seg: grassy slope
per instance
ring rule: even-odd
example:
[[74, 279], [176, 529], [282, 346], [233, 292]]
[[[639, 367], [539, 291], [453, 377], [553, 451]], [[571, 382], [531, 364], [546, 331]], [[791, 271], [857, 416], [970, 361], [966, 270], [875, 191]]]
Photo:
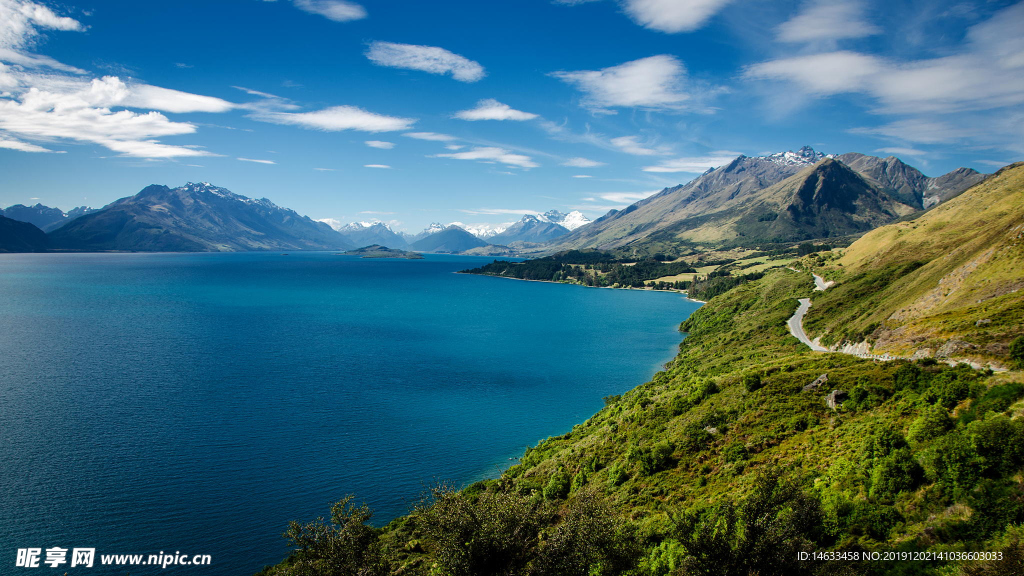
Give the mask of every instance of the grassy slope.
[[908, 355], [919, 349], [935, 352], [952, 339], [965, 342], [957, 356], [1005, 364], [1008, 342], [1024, 332], [1024, 276], [1024, 165], [1018, 164], [1006, 168], [952, 200], [911, 221], [884, 226], [869, 233], [849, 247], [839, 260], [820, 267], [824, 274], [839, 281], [836, 287], [815, 298], [815, 304], [805, 322], [810, 334], [823, 336], [825, 343], [869, 339], [877, 351]]

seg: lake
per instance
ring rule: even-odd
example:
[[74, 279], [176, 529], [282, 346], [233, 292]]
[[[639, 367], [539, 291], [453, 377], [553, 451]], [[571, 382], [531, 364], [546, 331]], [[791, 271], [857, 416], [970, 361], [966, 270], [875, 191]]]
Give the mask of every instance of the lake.
[[[443, 481], [463, 484], [500, 474], [530, 444], [567, 431], [600, 409], [603, 396], [621, 393], [646, 381], [677, 352], [680, 323], [699, 306], [675, 293], [601, 289], [454, 274], [492, 259], [430, 255], [424, 260], [361, 259], [327, 253], [238, 253], [234, 254], [74, 254], [0, 255], [0, 538], [4, 565], [14, 567], [16, 548], [90, 547], [100, 554], [210, 554], [212, 566], [167, 568], [159, 573], [210, 575], [249, 574], [284, 558], [288, 550], [282, 534], [289, 520], [307, 521], [329, 514], [329, 505], [349, 493], [372, 507], [378, 525], [406, 512], [432, 486]], [[98, 567], [69, 573], [122, 574], [129, 570]]]

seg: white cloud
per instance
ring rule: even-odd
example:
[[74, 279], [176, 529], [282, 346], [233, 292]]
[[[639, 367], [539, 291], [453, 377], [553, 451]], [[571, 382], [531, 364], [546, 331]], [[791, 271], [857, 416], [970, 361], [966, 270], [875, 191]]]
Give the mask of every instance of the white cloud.
[[898, 147], [891, 147], [885, 148], [876, 149], [875, 152], [877, 152], [894, 155], [915, 156], [922, 156], [926, 155], [926, 152], [918, 149]]
[[265, 164], [270, 165], [274, 165], [277, 163], [274, 161], [262, 159], [252, 159], [239, 157], [237, 160], [247, 162]]
[[732, 1], [730, 0], [623, 0], [624, 10], [637, 23], [647, 28], [670, 33], [689, 32], [700, 28], [713, 16]]
[[658, 192], [656, 189], [652, 191], [632, 192], [610, 192], [597, 194], [597, 197], [605, 201], [623, 204], [631, 204], [648, 197]]
[[395, 147], [395, 143], [385, 141], [373, 140], [369, 140], [364, 143], [370, 147], [380, 149], [392, 149]]
[[434, 74], [451, 74], [454, 79], [464, 82], [476, 82], [485, 76], [484, 68], [478, 63], [439, 47], [376, 41], [372, 43], [365, 55], [375, 64], [383, 66], [422, 71]]
[[573, 157], [560, 164], [563, 166], [569, 167], [588, 168], [602, 166], [605, 164], [603, 163], [581, 157]]
[[654, 110], [683, 110], [692, 96], [683, 90], [687, 74], [684, 65], [672, 55], [657, 55], [594, 71], [562, 71], [551, 73], [556, 77], [574, 86], [584, 93], [582, 105], [600, 112], [609, 112], [611, 107], [636, 107]]
[[727, 164], [735, 159], [735, 156], [706, 156], [704, 157], [686, 157], [664, 161], [657, 165], [645, 167], [642, 170], [646, 172], [661, 173], [675, 173], [679, 172], [694, 173], [702, 173], [711, 168], [715, 168]]
[[808, 93], [819, 95], [826, 95], [859, 90], [869, 81], [885, 69], [885, 64], [876, 57], [849, 51], [834, 52], [787, 58], [756, 64], [748, 67], [745, 72], [745, 77], [759, 79], [788, 80], [796, 84]]
[[330, 168], [313, 168], [314, 171], [325, 172], [331, 172], [336, 171], [336, 169]]
[[262, 121], [279, 124], [294, 125], [310, 129], [329, 131], [335, 131], [354, 130], [368, 132], [384, 132], [404, 130], [408, 129], [417, 121], [413, 119], [387, 116], [370, 112], [354, 106], [336, 106], [317, 111], [301, 113], [271, 112], [260, 112], [252, 114], [252, 118]]
[[793, 43], [800, 42], [831, 41], [869, 36], [881, 33], [881, 29], [864, 21], [864, 4], [857, 0], [846, 0], [823, 3], [808, 3], [802, 12], [778, 27], [777, 36], [780, 41]]
[[218, 98], [200, 95], [144, 84], [130, 86], [128, 95], [123, 101], [122, 105], [137, 108], [146, 108], [175, 113], [203, 112], [220, 113], [229, 111], [236, 108], [235, 104]]
[[456, 151], [464, 148], [466, 147], [462, 145], [450, 144], [444, 147], [448, 150]]
[[509, 106], [494, 99], [486, 99], [478, 102], [477, 107], [470, 110], [464, 110], [456, 113], [454, 117], [460, 119], [469, 121], [488, 120], [502, 120], [525, 121], [535, 119], [539, 115], [513, 109]]
[[366, 168], [387, 169], [391, 169], [391, 166], [382, 164], [368, 164], [363, 166]]
[[405, 133], [403, 136], [422, 140], [444, 142], [453, 141], [457, 139], [454, 136], [430, 132], [414, 132], [412, 133]]
[[39, 153], [54, 153], [55, 151], [36, 145], [5, 137], [0, 134], [0, 149], [8, 149], [26, 152]]
[[0, 98], [0, 129], [31, 139], [66, 139], [99, 144], [127, 156], [161, 158], [213, 155], [209, 152], [189, 147], [160, 144], [155, 138], [195, 133], [196, 128], [193, 124], [171, 121], [159, 112], [136, 113], [128, 110], [112, 111], [111, 107], [121, 103], [131, 95], [125, 84], [115, 77], [106, 77], [88, 83], [69, 83], [64, 91], [48, 91], [33, 87], [14, 98], [6, 99]]
[[39, 35], [39, 28], [66, 31], [84, 31], [86, 27], [78, 21], [68, 17], [60, 17], [49, 8], [45, 6], [34, 2], [22, 0], [0, 0], [0, 48], [15, 51], [30, 47]]
[[526, 169], [540, 167], [528, 156], [520, 154], [516, 154], [504, 149], [496, 147], [476, 147], [468, 151], [445, 154], [438, 154], [434, 157], [458, 159], [459, 160], [472, 160], [493, 163], [499, 163]]
[[362, 19], [367, 17], [367, 13], [364, 7], [356, 3], [343, 0], [293, 0], [296, 7], [304, 11], [315, 14], [321, 15], [333, 21], [342, 22], [357, 20]]
[[625, 136], [611, 139], [611, 144], [623, 152], [634, 155], [643, 156], [662, 155], [668, 151], [663, 148], [655, 149], [646, 147], [640, 144], [638, 136]]
[[1019, 33], [1024, 26], [1024, 2], [996, 12], [989, 20], [970, 27], [966, 35], [966, 42], [957, 53], [939, 58], [911, 61], [889, 61], [870, 55], [849, 51], [839, 51], [764, 62], [747, 68], [745, 77], [790, 81], [809, 95], [824, 96], [842, 93], [862, 93], [874, 98], [879, 104], [875, 112], [894, 114], [947, 114], [1002, 108], [1024, 104], [1024, 35]]
[[593, 177], [589, 175], [574, 175], [571, 177], [579, 179], [588, 179]]

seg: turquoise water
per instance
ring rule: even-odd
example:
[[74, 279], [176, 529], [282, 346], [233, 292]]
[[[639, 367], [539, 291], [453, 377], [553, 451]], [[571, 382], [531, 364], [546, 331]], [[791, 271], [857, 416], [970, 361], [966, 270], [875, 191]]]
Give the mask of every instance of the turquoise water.
[[[603, 396], [621, 393], [649, 379], [677, 350], [679, 323], [698, 307], [677, 294], [598, 289], [453, 274], [491, 259], [429, 255], [426, 260], [364, 260], [325, 253], [249, 254], [172, 254], [0, 255], [0, 546], [0, 573], [12, 572], [18, 547], [95, 547], [98, 554], [155, 554], [161, 551], [212, 555], [212, 567], [169, 567], [160, 574], [251, 574], [288, 553], [282, 534], [291, 519], [306, 521], [328, 513], [329, 504], [350, 493], [375, 508], [377, 524], [406, 512], [429, 487], [443, 480], [462, 484], [497, 474], [530, 444], [566, 431], [601, 408]], [[127, 571], [94, 567], [70, 573], [123, 574]]]

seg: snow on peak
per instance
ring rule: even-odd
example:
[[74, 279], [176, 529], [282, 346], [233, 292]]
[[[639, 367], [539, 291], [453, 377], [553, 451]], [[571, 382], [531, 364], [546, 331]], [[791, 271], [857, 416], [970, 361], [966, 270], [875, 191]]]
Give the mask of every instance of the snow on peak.
[[564, 227], [571, 231], [590, 223], [592, 221], [589, 219], [579, 211], [574, 210], [567, 214], [565, 216], [560, 223]]
[[512, 223], [490, 224], [486, 223], [482, 224], [467, 224], [456, 221], [451, 223], [447, 226], [457, 226], [463, 229], [477, 237], [483, 239], [489, 238], [505, 231]]
[[816, 151], [812, 148], [808, 146], [804, 146], [796, 152], [790, 151], [776, 153], [760, 157], [761, 158], [780, 165], [809, 165], [814, 164], [827, 157], [826, 155]]
[[590, 222], [590, 220], [580, 212], [574, 210], [567, 214], [554, 210], [550, 210], [537, 217], [539, 220], [560, 225], [571, 231]]
[[436, 233], [445, 230], [446, 226], [442, 224], [437, 222], [433, 222], [425, 228], [422, 232], [422, 234], [427, 235]]

